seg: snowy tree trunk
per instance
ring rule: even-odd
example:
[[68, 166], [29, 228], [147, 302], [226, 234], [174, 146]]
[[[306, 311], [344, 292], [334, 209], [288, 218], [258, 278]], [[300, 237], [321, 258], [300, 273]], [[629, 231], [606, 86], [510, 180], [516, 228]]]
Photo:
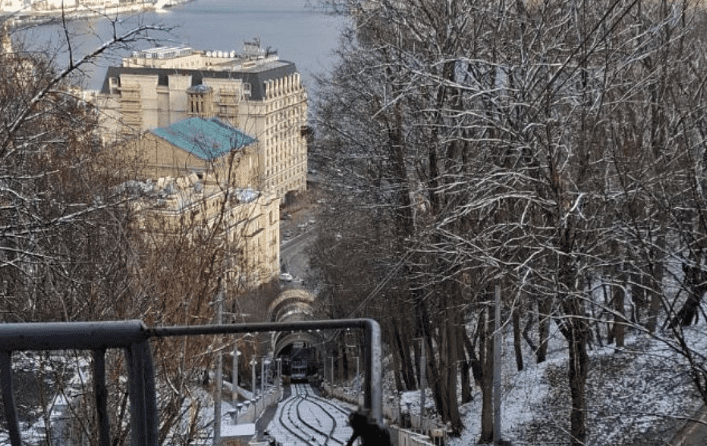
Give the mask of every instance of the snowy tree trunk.
[[483, 333], [481, 340], [482, 350], [481, 348], [482, 376], [482, 380], [481, 384], [482, 396], [481, 433], [479, 443], [491, 443], [493, 440], [494, 427], [493, 412], [493, 329], [494, 325], [493, 308], [489, 306], [485, 311], [489, 316], [483, 317], [480, 323], [484, 328], [482, 329]]

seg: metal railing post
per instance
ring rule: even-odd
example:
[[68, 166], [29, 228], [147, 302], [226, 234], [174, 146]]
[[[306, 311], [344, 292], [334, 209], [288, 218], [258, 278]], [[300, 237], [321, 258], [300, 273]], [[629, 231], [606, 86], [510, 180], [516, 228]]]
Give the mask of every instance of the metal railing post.
[[0, 351], [0, 380], [2, 387], [3, 399], [5, 418], [10, 439], [13, 445], [22, 445], [19, 426], [19, 421], [16, 410], [12, 382], [11, 351]]
[[143, 378], [146, 390], [145, 395], [147, 413], [146, 414], [146, 420], [148, 428], [148, 445], [158, 446], [158, 436], [159, 416], [156, 395], [156, 389], [155, 372], [151, 349], [151, 345], [147, 339], [140, 344], [143, 357]]
[[154, 370], [148, 342], [146, 340], [131, 345], [127, 350], [129, 377], [132, 431], [132, 445], [137, 446], [157, 446], [157, 414], [156, 397], [154, 385]]
[[381, 348], [381, 338], [380, 327], [375, 321], [366, 319], [366, 323], [365, 338], [366, 340], [364, 348], [365, 354], [365, 370], [366, 390], [364, 393], [364, 408], [370, 409], [370, 416], [380, 424], [383, 422], [382, 409], [382, 379], [375, 381], [374, 377], [382, 377]]
[[94, 362], [94, 389], [96, 400], [97, 417], [99, 426], [99, 446], [110, 446], [110, 424], [107, 406], [108, 395], [105, 378], [105, 357], [106, 349], [98, 349], [92, 351]]
[[[22, 443], [12, 386], [12, 352], [27, 350], [91, 350], [93, 358], [94, 387], [99, 427], [99, 444], [103, 446], [110, 444], [110, 426], [107, 407], [106, 366], [105, 354], [107, 349], [123, 349], [126, 356], [131, 416], [132, 444], [136, 446], [156, 446], [158, 442], [158, 427], [159, 423], [155, 384], [155, 373], [149, 339], [163, 337], [210, 335], [276, 331], [338, 330], [349, 327], [365, 330], [365, 372], [366, 382], [363, 406], [371, 419], [383, 426], [382, 407], [382, 392], [381, 337], [379, 324], [371, 319], [350, 319], [344, 320], [306, 321], [271, 323], [261, 323], [148, 328], [140, 321], [113, 321], [101, 322], [0, 324], [0, 345], [4, 350], [0, 351], [0, 378], [9, 439], [13, 446], [20, 446]], [[253, 401], [253, 413], [257, 410], [258, 401]]]
[[141, 367], [140, 360], [140, 355], [136, 345], [132, 345], [126, 349], [127, 364], [131, 421], [132, 440], [131, 442], [132, 446], [138, 446], [146, 444], [147, 433], [146, 432], [145, 414], [144, 383], [141, 379], [140, 372]]

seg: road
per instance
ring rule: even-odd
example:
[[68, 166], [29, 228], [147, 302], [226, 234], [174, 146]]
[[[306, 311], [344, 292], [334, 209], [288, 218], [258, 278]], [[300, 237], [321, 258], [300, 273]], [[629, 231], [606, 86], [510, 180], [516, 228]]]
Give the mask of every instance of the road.
[[283, 272], [289, 272], [293, 277], [305, 280], [309, 274], [309, 263], [306, 249], [310, 242], [314, 241], [315, 231], [310, 229], [282, 243], [280, 256], [282, 265]]

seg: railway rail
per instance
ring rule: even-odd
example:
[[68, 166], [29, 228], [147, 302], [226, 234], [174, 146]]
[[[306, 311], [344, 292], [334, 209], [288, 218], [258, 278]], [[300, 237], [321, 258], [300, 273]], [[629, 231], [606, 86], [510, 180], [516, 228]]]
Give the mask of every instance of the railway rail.
[[348, 416], [351, 411], [343, 408], [338, 405], [317, 396], [309, 384], [292, 384], [291, 389], [291, 396], [281, 403], [268, 429], [269, 434], [279, 443], [283, 445], [336, 446], [344, 446], [352, 434], [352, 430], [348, 423]]

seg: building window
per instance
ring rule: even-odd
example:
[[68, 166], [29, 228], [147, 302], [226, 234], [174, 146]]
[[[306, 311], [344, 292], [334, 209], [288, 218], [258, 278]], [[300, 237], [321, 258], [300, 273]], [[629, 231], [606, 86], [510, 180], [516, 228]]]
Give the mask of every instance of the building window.
[[117, 90], [120, 86], [120, 79], [117, 77], [110, 77], [109, 80], [109, 86], [110, 94], [114, 94], [118, 93], [118, 90]]

